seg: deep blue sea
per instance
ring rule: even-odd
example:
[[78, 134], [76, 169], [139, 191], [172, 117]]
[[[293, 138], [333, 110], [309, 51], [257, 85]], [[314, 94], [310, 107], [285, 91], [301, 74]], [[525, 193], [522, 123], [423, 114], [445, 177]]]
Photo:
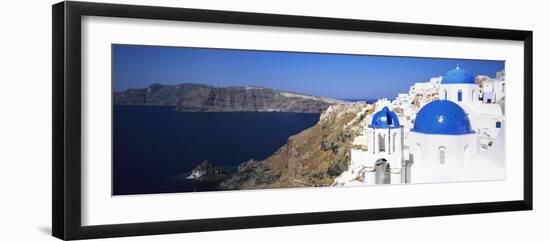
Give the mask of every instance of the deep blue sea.
[[250, 159], [262, 160], [268, 157], [286, 143], [288, 137], [312, 126], [319, 120], [319, 114], [263, 112], [178, 112], [172, 107], [132, 106], [113, 106], [113, 195], [167, 193], [217, 190], [218, 183], [196, 182], [185, 178], [195, 166], [204, 160], [208, 160], [216, 165], [223, 166], [233, 170], [241, 163]]

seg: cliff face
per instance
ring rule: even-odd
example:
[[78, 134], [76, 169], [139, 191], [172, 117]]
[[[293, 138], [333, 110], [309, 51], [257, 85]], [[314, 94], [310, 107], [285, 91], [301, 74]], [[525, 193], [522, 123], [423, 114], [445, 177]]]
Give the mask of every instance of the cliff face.
[[142, 105], [165, 106], [175, 106], [177, 110], [189, 112], [244, 112], [267, 111], [310, 113], [319, 113], [326, 109], [333, 104], [344, 103], [343, 101], [327, 98], [275, 90], [266, 88], [254, 87], [229, 87], [221, 88], [204, 85], [187, 83], [178, 85], [163, 85], [155, 84], [143, 89], [132, 89], [120, 92], [113, 93], [113, 103], [116, 105]]
[[227, 189], [248, 189], [271, 188], [329, 186], [342, 172], [346, 170], [350, 159], [350, 148], [354, 137], [359, 130], [361, 120], [365, 118], [366, 104], [362, 103], [351, 103], [331, 106], [322, 114], [320, 120], [316, 125], [289, 138], [287, 144], [282, 147], [270, 157], [262, 161], [250, 160], [240, 165], [237, 172], [230, 178], [221, 183], [221, 187]]

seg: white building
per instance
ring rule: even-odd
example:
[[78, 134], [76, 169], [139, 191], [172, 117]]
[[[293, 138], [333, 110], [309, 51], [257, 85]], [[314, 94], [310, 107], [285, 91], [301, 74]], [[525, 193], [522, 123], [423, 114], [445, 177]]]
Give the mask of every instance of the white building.
[[503, 100], [505, 96], [505, 81], [502, 79], [492, 79], [485, 81], [482, 84], [483, 103], [495, 103], [499, 102]]
[[499, 133], [504, 120], [504, 115], [503, 106], [496, 104], [504, 99], [505, 95], [504, 91], [505, 85], [503, 76], [505, 72], [501, 72], [499, 79], [481, 78], [484, 79], [481, 83], [482, 87], [480, 88], [472, 74], [458, 67], [456, 69], [449, 71], [441, 83], [440, 94], [440, 99], [451, 101], [461, 106], [468, 115], [473, 129], [479, 134], [485, 134], [494, 139]]
[[[494, 143], [500, 133], [504, 120], [504, 116], [500, 105], [482, 101], [488, 96], [501, 95], [504, 99], [504, 93], [499, 90], [491, 89], [481, 89], [476, 83], [474, 76], [466, 70], [460, 69], [457, 65], [457, 69], [450, 70], [441, 81], [439, 96], [440, 100], [431, 102], [419, 110], [416, 116], [410, 137], [410, 151], [412, 158], [411, 182], [467, 181], [505, 178], [503, 166], [497, 166], [493, 164], [505, 161], [501, 160], [494, 161], [495, 156], [483, 155]], [[484, 82], [490, 84], [493, 80]]]
[[[447, 99], [461, 106], [468, 115], [473, 129], [480, 136], [490, 141], [496, 139], [500, 132], [504, 121], [504, 109], [503, 101], [505, 97], [504, 89], [505, 87], [504, 76], [504, 72], [500, 72], [499, 78], [495, 79], [486, 78], [480, 83], [482, 87], [477, 85], [473, 76], [466, 71], [458, 68], [450, 71], [442, 82], [441, 89], [446, 90], [449, 95]], [[471, 91], [473, 93], [477, 93], [478, 97], [464, 95], [460, 98], [460, 92], [465, 90]]]
[[[427, 83], [418, 83], [411, 87], [408, 96], [401, 94], [389, 105], [385, 99], [376, 103], [378, 112], [372, 117], [371, 124], [354, 140], [349, 169], [334, 181], [334, 185], [365, 185], [391, 183], [418, 183], [456, 181], [495, 180], [503, 179], [505, 174], [504, 163], [504, 102], [496, 103], [504, 99], [504, 72], [495, 80], [489, 78], [480, 87], [471, 73], [457, 67], [442, 77], [433, 78]], [[399, 112], [400, 118], [386, 106], [391, 106]], [[495, 96], [503, 96], [497, 100], [486, 101], [486, 99]]]

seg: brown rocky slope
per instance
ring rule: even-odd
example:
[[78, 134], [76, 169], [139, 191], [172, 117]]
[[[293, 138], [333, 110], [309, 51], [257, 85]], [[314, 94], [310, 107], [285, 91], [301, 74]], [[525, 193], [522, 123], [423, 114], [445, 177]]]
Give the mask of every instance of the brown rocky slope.
[[336, 177], [346, 170], [350, 159], [350, 147], [360, 127], [360, 121], [366, 117], [366, 103], [350, 103], [333, 105], [323, 112], [317, 124], [289, 138], [287, 143], [267, 159], [261, 161], [255, 160], [250, 160], [240, 165], [237, 172], [233, 176], [221, 183], [221, 188], [228, 189], [253, 189], [299, 187], [330, 186]]

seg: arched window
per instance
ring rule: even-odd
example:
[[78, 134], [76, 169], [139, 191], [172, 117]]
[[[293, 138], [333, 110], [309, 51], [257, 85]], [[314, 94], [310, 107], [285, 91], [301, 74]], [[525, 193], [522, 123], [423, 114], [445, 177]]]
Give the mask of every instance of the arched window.
[[496, 128], [501, 128], [501, 123], [502, 122], [498, 121], [496, 123]]
[[395, 154], [396, 150], [396, 146], [397, 140], [396, 142], [397, 137], [397, 133], [394, 133], [393, 136], [393, 151]]
[[444, 100], [447, 100], [447, 91], [445, 88], [444, 93]]
[[462, 90], [458, 90], [457, 97], [458, 102], [461, 102], [462, 100]]
[[385, 135], [379, 134], [378, 138], [379, 144], [379, 152], [385, 152]]
[[441, 146], [438, 148], [439, 152], [439, 160], [440, 164], [445, 164], [445, 154], [446, 148], [443, 146]]
[[372, 138], [372, 154], [376, 153], [376, 133], [377, 132], [373, 131]]
[[423, 159], [422, 146], [420, 143], [416, 143], [416, 153], [414, 153], [415, 157], [414, 156], [415, 160], [421, 160]]
[[467, 145], [465, 145], [464, 148], [463, 158], [461, 159], [461, 163], [458, 164], [462, 166], [463, 166], [465, 161], [466, 162], [467, 162], [469, 158], [469, 146]]

